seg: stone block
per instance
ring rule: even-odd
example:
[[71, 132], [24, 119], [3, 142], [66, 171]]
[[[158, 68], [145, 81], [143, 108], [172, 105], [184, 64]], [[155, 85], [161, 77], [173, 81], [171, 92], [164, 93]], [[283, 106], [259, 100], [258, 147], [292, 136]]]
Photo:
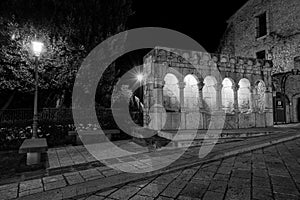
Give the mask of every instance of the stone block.
[[238, 127], [238, 119], [237, 115], [226, 115], [226, 118], [224, 124], [224, 128], [222, 129], [237, 129]]
[[186, 129], [198, 129], [198, 128], [203, 126], [203, 122], [202, 115], [198, 112], [187, 112], [186, 115]]
[[255, 116], [255, 126], [258, 127], [266, 127], [266, 123], [265, 122], [266, 118], [265, 117], [265, 113], [256, 113]]
[[272, 127], [274, 124], [273, 115], [274, 117], [273, 112], [267, 112], [265, 113], [266, 119], [266, 126], [268, 127]]
[[255, 114], [253, 113], [246, 114], [240, 113], [239, 115], [239, 119], [238, 128], [251, 128], [255, 127]]

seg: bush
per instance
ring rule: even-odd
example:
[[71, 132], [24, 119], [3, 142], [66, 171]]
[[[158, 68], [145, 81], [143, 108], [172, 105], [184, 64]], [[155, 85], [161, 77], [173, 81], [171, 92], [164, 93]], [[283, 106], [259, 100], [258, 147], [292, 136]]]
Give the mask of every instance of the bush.
[[[21, 127], [23, 126], [18, 127], [14, 127], [10, 126], [12, 127], [6, 127], [0, 128], [0, 150], [18, 150], [21, 145], [23, 141], [27, 138], [31, 138], [32, 136], [32, 128], [31, 126]], [[38, 136], [39, 138], [44, 137], [42, 138], [47, 138], [48, 146], [50, 147], [57, 146], [61, 146], [67, 144], [68, 144], [68, 131], [73, 129], [71, 125], [40, 125], [38, 128]]]

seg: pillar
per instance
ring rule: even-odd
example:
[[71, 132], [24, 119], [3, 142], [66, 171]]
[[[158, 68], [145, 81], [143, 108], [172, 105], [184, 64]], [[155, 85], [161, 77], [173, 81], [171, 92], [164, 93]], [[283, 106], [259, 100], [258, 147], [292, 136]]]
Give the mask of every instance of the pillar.
[[216, 91], [216, 110], [219, 111], [221, 110], [222, 106], [222, 97], [221, 93], [222, 89], [222, 84], [218, 83], [217, 82], [214, 86], [214, 87]]
[[257, 86], [250, 86], [249, 91], [250, 89], [250, 96], [251, 94], [250, 99], [250, 110], [254, 112], [258, 111], [257, 110]]
[[239, 85], [234, 83], [232, 86], [232, 88], [234, 95], [234, 106], [233, 104], [234, 108], [234, 112], [237, 113], [239, 112], [238, 101], [238, 93]]
[[199, 94], [199, 98], [198, 102], [199, 108], [201, 111], [203, 108], [203, 90], [202, 92], [204, 85], [203, 81], [199, 81], [201, 82], [198, 82], [198, 88]]
[[204, 121], [203, 123], [204, 115], [204, 111], [203, 113], [204, 109], [203, 96], [203, 91], [204, 83], [201, 79], [198, 83], [199, 98], [198, 102], [199, 110], [198, 109], [199, 115], [199, 124], [198, 128], [203, 129], [204, 127]]
[[165, 84], [163, 80], [159, 78], [157, 78], [157, 80], [156, 78], [154, 82], [154, 86], [153, 88], [155, 100], [154, 99], [154, 104], [163, 105], [163, 90], [164, 84]]
[[184, 89], [186, 85], [186, 83], [182, 81], [178, 83], [178, 85], [180, 92], [180, 111], [181, 127], [179, 128], [184, 129], [186, 128], [186, 122], [185, 118], [186, 112], [186, 108], [184, 106]]
[[149, 108], [151, 108], [149, 111], [149, 115], [151, 119], [151, 121], [149, 125], [148, 126], [152, 129], [156, 130], [160, 130], [163, 128], [165, 121], [164, 116], [162, 116], [163, 110], [163, 93], [164, 81], [160, 78], [155, 78], [154, 80], [153, 87], [153, 91], [152, 96], [150, 93], [150, 103]]

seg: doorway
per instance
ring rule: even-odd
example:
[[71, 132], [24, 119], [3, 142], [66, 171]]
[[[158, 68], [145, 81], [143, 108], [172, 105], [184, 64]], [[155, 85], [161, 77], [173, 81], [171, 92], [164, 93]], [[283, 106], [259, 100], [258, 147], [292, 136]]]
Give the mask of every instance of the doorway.
[[296, 119], [298, 123], [300, 120], [300, 98], [297, 98], [296, 103], [297, 101], [296, 110]]

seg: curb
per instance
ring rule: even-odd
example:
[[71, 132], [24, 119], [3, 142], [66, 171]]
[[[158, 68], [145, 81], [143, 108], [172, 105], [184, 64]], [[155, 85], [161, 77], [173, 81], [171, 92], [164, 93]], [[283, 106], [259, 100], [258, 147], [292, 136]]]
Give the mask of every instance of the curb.
[[145, 173], [141, 174], [136, 174], [128, 173], [120, 174], [102, 179], [98, 179], [81, 183], [75, 185], [71, 185], [61, 188], [38, 193], [27, 196], [16, 198], [22, 200], [38, 200], [42, 199], [47, 200], [55, 200], [66, 199], [93, 193], [100, 190], [104, 191], [110, 189], [108, 188], [116, 187], [135, 181], [139, 181], [166, 173], [170, 173], [179, 170], [192, 167], [197, 166], [201, 164], [206, 164], [212, 162], [239, 154], [270, 146], [295, 139], [300, 138], [300, 134], [296, 133], [296, 135], [286, 137], [278, 139], [274, 139], [270, 141], [262, 143], [263, 144], [254, 145], [234, 150], [228, 152], [220, 153], [205, 160], [192, 162], [193, 163], [184, 164], [177, 166], [152, 172]]

